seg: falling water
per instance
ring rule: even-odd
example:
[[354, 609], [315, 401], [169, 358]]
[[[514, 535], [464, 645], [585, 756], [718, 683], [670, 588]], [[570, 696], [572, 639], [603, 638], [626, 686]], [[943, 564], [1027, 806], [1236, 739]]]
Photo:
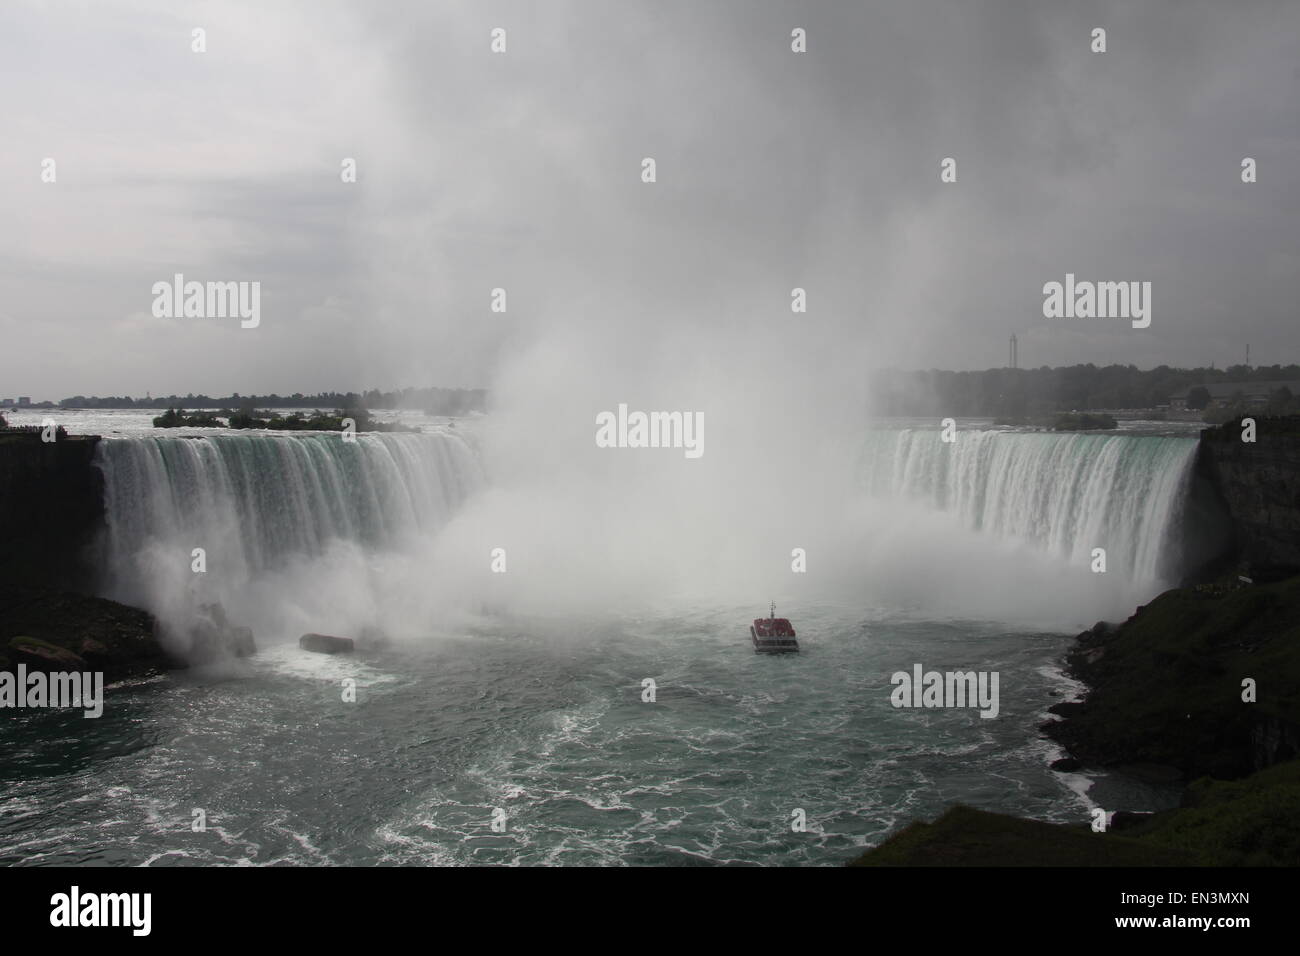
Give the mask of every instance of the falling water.
[[1143, 585], [1160, 584], [1176, 573], [1177, 518], [1197, 443], [1191, 438], [1117, 435], [1030, 433], [991, 430], [958, 432], [956, 442], [942, 442], [939, 431], [906, 429], [868, 432], [861, 464], [862, 483], [869, 495], [917, 498], [941, 510], [956, 513], [969, 528], [988, 534], [1025, 541], [1071, 562], [1087, 562], [1094, 547], [1106, 549], [1108, 572], [1124, 574]]
[[[351, 547], [359, 556], [403, 548], [435, 534], [484, 480], [479, 457], [472, 440], [451, 429], [427, 434], [366, 434], [346, 442], [336, 433], [286, 436], [248, 435], [112, 439], [101, 442], [97, 462], [104, 475], [107, 533], [104, 552], [106, 594], [162, 613], [169, 607], [184, 613], [172, 598], [182, 588], [193, 590], [192, 556], [194, 549], [203, 548], [209, 599], [234, 600], [252, 585], [270, 579], [295, 562], [312, 562], [334, 549]], [[333, 584], [318, 577], [320, 589]]]

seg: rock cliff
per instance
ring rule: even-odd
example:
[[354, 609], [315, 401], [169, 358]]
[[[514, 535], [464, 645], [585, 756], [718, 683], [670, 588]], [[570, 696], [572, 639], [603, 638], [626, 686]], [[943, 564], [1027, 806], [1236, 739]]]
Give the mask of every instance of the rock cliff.
[[103, 522], [103, 479], [93, 462], [99, 436], [60, 436], [55, 442], [42, 442], [38, 433], [0, 433], [0, 580], [57, 586], [80, 590], [90, 587], [95, 573], [89, 550]]
[[[1243, 429], [1240, 420], [1202, 431], [1193, 480], [1207, 482], [1226, 508], [1231, 529], [1225, 550], [1226, 557], [1238, 564], [1241, 571], [1259, 580], [1277, 580], [1300, 572], [1300, 415], [1274, 418], [1256, 418], [1255, 442], [1242, 442]], [[1204, 498], [1193, 495], [1194, 502]]]

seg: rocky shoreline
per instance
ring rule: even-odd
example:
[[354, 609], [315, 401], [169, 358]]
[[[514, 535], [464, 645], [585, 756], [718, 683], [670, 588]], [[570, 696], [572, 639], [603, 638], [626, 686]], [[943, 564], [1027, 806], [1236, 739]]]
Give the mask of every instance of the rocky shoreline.
[[1068, 672], [1091, 688], [1084, 701], [1056, 704], [1049, 711], [1066, 719], [1043, 724], [1042, 732], [1067, 748], [1083, 765], [1103, 768], [1137, 764], [1164, 767], [1186, 780], [1205, 776], [1232, 780], [1300, 755], [1300, 576], [1271, 584], [1222, 583], [1166, 591], [1117, 628], [1098, 627], [1081, 635], [1066, 659]]
[[1044, 735], [1063, 745], [1070, 756], [1052, 764], [1060, 772], [1103, 770], [1148, 781], [1185, 782], [1180, 807], [1157, 813], [1137, 813], [1109, 806], [1107, 830], [1097, 833], [1087, 820], [1075, 825], [1053, 824], [957, 806], [932, 823], [913, 823], [850, 865], [1022, 865], [1029, 866], [1300, 865], [1300, 575], [1270, 584], [1258, 585], [1232, 580], [1166, 591], [1117, 627], [1100, 624], [1080, 635], [1066, 657], [1066, 671], [1089, 687], [1084, 700], [1055, 704], [1048, 710], [1058, 717], [1040, 726]]

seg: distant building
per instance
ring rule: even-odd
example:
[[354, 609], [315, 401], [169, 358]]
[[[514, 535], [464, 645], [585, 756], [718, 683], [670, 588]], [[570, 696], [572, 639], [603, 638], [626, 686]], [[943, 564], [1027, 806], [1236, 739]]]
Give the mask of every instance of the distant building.
[[1250, 405], [1262, 406], [1267, 404], [1271, 395], [1281, 388], [1286, 388], [1294, 395], [1300, 395], [1300, 381], [1261, 381], [1255, 382], [1220, 383], [1195, 386], [1171, 395], [1169, 404], [1170, 410], [1186, 410], [1188, 395], [1196, 388], [1203, 388], [1209, 393], [1210, 401], [1207, 408], [1230, 404], [1234, 395], [1240, 394], [1245, 404]]
[[25, 407], [31, 405], [31, 398], [28, 396], [20, 396], [17, 401], [18, 407]]
[[0, 400], [0, 407], [12, 407], [14, 403], [12, 398], [5, 398]]

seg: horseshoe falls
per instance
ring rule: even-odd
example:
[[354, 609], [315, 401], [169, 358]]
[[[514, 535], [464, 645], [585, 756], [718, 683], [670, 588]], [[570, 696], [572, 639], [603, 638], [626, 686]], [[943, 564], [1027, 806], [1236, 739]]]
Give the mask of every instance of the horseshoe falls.
[[1094, 548], [1105, 549], [1106, 573], [1131, 580], [1136, 588], [1153, 592], [1178, 577], [1179, 521], [1197, 445], [1194, 438], [1143, 435], [1017, 432], [992, 429], [958, 431], [954, 442], [943, 442], [937, 430], [903, 429], [872, 431], [865, 437], [860, 464], [860, 486], [870, 497], [908, 500], [956, 516], [965, 528], [992, 537], [1020, 542], [1081, 569], [1091, 568]]

